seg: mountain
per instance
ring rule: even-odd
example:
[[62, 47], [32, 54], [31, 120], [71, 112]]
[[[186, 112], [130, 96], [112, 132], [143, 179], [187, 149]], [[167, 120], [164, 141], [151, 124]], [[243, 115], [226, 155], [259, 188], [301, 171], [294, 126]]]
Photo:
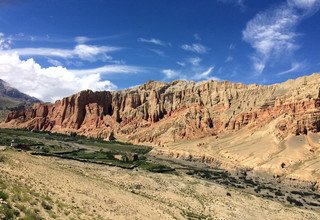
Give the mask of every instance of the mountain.
[[12, 87], [6, 82], [0, 79], [0, 120], [2, 120], [6, 117], [5, 115], [9, 113], [8, 108], [12, 108], [24, 105], [29, 105], [36, 102], [40, 102], [39, 100], [33, 97], [27, 95]]
[[31, 108], [10, 113], [2, 127], [13, 127], [26, 128], [32, 130], [42, 130], [66, 133], [75, 132], [83, 135], [101, 138], [114, 138], [137, 143], [154, 145], [153, 153], [216, 165], [231, 169], [244, 168], [253, 172], [269, 174], [275, 177], [301, 181], [310, 184], [316, 185], [320, 183], [320, 172], [318, 168], [320, 164], [320, 95], [319, 91], [320, 79], [320, 74], [314, 74], [277, 84], [269, 85], [244, 84], [225, 81], [208, 81], [196, 83], [191, 81], [174, 81], [170, 83], [151, 81], [139, 86], [125, 90], [112, 92], [106, 91], [100, 92], [84, 91], [58, 101], [53, 104], [34, 104]]

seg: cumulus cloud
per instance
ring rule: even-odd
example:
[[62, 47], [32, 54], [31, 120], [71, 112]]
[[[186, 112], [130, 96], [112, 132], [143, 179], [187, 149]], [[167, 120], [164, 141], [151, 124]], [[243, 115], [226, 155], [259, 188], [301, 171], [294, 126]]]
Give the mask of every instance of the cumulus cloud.
[[186, 44], [185, 44], [180, 47], [184, 50], [193, 52], [201, 54], [206, 53], [208, 50], [208, 48], [203, 45], [198, 43], [195, 43], [190, 45]]
[[171, 46], [171, 43], [165, 42], [159, 39], [154, 38], [148, 39], [142, 38], [138, 38], [139, 43], [140, 42], [149, 43], [162, 46]]
[[21, 60], [18, 54], [0, 52], [0, 78], [6, 81], [21, 91], [44, 101], [52, 102], [63, 97], [70, 95], [85, 89], [98, 90], [113, 90], [117, 88], [111, 81], [101, 79], [103, 74], [112, 73], [131, 73], [131, 71], [138, 71], [138, 67], [123, 66], [119, 65], [105, 66], [100, 68], [89, 70], [69, 70], [66, 68], [59, 66], [55, 67], [43, 68], [40, 64], [36, 63], [33, 59]]
[[271, 57], [277, 57], [282, 54], [286, 53], [290, 53], [300, 47], [296, 42], [297, 35], [295, 28], [300, 21], [318, 11], [320, 7], [320, 0], [289, 0], [285, 3], [277, 6], [260, 13], [247, 23], [246, 27], [242, 32], [244, 41], [248, 42], [255, 50], [257, 52], [251, 57], [254, 69], [257, 74], [261, 74]]
[[39, 56], [54, 57], [58, 57], [66, 59], [73, 58], [78, 58], [84, 60], [94, 62], [92, 61], [100, 60], [104, 61], [113, 59], [105, 53], [121, 50], [122, 49], [118, 47], [102, 46], [96, 46], [92, 45], [78, 44], [80, 45], [77, 45], [72, 49], [46, 48], [21, 48], [11, 49], [3, 48], [8, 50], [3, 50], [3, 52], [10, 53], [15, 53], [21, 56]]

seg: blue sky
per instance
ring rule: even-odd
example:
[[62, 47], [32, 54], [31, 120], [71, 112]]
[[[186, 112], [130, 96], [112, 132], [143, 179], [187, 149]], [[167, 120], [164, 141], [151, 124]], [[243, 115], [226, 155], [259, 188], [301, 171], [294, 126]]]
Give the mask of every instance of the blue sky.
[[52, 101], [84, 89], [103, 90], [123, 89], [143, 83], [149, 80], [170, 81], [180, 79], [199, 81], [204, 80], [226, 80], [245, 83], [269, 84], [278, 82], [319, 71], [320, 63], [320, 12], [320, 0], [265, 0], [261, 1], [247, 0], [183, 0], [179, 1], [165, 0], [107, 0], [40, 0], [0, 0], [0, 77], [22, 91], [46, 101]]

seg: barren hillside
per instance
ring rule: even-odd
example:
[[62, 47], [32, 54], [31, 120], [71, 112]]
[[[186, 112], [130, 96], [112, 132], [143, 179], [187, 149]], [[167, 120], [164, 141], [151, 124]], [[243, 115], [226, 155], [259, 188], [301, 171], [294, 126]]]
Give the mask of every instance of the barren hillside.
[[128, 215], [132, 219], [247, 219], [320, 219], [319, 213], [309, 210], [283, 205], [277, 202], [265, 199], [232, 189], [182, 174], [176, 175], [151, 173], [139, 170], [127, 170], [118, 168], [47, 157], [32, 156], [29, 154], [9, 150], [0, 152], [0, 156], [5, 159], [0, 163], [0, 190], [5, 192], [8, 196], [7, 200], [14, 210], [20, 210], [20, 217], [27, 216], [32, 219], [39, 219], [43, 217], [47, 219], [128, 219]]

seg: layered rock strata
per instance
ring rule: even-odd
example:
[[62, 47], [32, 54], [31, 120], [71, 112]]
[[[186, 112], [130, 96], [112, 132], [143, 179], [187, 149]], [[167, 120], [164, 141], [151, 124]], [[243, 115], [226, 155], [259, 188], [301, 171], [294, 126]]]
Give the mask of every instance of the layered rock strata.
[[282, 83], [267, 86], [257, 85], [246, 85], [237, 83], [213, 81], [199, 82], [177, 81], [166, 83], [152, 81], [137, 87], [127, 90], [110, 92], [106, 91], [100, 92], [84, 91], [58, 101], [53, 104], [36, 104], [31, 108], [18, 110], [9, 114], [6, 120], [6, 126], [25, 128], [32, 130], [41, 130], [63, 132], [77, 132], [84, 135], [102, 138], [107, 138], [112, 133], [120, 139], [127, 139], [134, 142], [149, 142], [160, 145], [185, 139], [194, 139], [239, 130], [245, 127], [254, 129], [277, 118], [282, 115], [288, 115], [275, 126], [279, 138], [285, 138], [289, 133], [298, 134], [304, 134], [309, 131], [316, 132], [320, 131], [320, 105], [319, 88], [320, 76], [315, 74], [308, 77], [304, 77]]

